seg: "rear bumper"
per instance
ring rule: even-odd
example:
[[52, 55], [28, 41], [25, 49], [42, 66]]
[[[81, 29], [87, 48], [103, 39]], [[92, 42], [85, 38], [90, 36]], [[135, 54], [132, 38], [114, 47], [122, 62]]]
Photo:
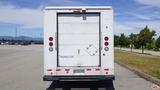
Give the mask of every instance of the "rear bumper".
[[113, 75], [93, 75], [81, 76], [83, 75], [75, 76], [53, 76], [45, 75], [44, 77], [43, 75], [43, 80], [46, 81], [95, 81], [106, 80], [110, 80], [108, 79], [112, 80], [115, 80], [115, 76]]

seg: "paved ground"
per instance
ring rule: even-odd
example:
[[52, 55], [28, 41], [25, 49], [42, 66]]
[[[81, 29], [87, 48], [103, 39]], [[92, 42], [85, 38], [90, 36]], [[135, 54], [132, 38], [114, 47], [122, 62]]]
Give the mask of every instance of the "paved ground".
[[[149, 54], [155, 56], [160, 56], [160, 52], [156, 51], [144, 50], [144, 53]], [[143, 51], [140, 49], [133, 49], [132, 51], [134, 52], [141, 53]], [[121, 49], [121, 50], [130, 51], [132, 50], [128, 48], [121, 48]], [[114, 49], [120, 49], [120, 48], [117, 48], [117, 47]]]
[[[0, 46], [0, 90], [45, 90], [50, 86], [51, 82], [44, 82], [42, 81], [43, 71], [43, 53], [42, 46]], [[114, 86], [115, 90], [151, 90], [151, 83], [139, 77], [130, 71], [116, 64], [115, 65], [115, 69], [116, 79], [114, 82]], [[74, 90], [89, 90], [88, 88], [84, 88], [80, 89], [78, 88], [76, 89], [71, 89]], [[58, 89], [56, 90], [60, 90], [62, 89]], [[100, 89], [103, 90], [105, 89]]]

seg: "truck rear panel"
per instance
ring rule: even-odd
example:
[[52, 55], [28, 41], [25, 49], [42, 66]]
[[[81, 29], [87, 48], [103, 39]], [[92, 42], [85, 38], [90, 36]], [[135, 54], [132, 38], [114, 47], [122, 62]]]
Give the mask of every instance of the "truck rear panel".
[[58, 36], [58, 58], [58, 66], [80, 66], [78, 67], [85, 66], [99, 66], [100, 64], [99, 62], [100, 58], [99, 51], [100, 53], [99, 46], [100, 46], [99, 39], [99, 14], [85, 13], [81, 14], [77, 13], [58, 13], [58, 22], [57, 20], [58, 26], [58, 30], [57, 28]]
[[84, 80], [88, 79], [83, 77], [101, 79], [107, 78], [114, 76], [114, 66], [113, 39], [113, 11], [111, 7], [106, 7], [100, 6], [102, 7], [48, 7], [45, 9], [44, 22], [44, 80], [72, 80], [70, 79], [77, 80], [81, 80], [86, 79]]

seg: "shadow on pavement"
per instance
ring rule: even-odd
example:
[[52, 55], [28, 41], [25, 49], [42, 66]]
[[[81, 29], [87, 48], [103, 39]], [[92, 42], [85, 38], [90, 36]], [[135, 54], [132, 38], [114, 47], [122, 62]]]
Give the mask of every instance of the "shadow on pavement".
[[108, 80], [104, 81], [91, 81], [85, 82], [81, 81], [77, 82], [79, 81], [72, 82], [74, 81], [67, 82], [63, 81], [65, 82], [52, 82], [51, 85], [45, 90], [55, 90], [57, 88], [63, 88], [63, 90], [70, 90], [70, 88], [91, 88], [91, 90], [98, 90], [98, 88], [105, 88], [107, 90], [116, 90], [114, 88], [113, 81], [111, 80]]

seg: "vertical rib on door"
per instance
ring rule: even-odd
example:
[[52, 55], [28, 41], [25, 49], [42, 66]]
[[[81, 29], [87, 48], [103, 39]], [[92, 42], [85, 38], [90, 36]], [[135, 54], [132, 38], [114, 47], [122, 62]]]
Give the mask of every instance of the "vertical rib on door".
[[58, 16], [58, 65], [61, 66], [98, 66], [100, 65], [99, 58], [100, 60], [99, 49], [100, 46], [99, 41], [100, 37], [99, 30], [99, 17], [100, 19], [99, 13], [85, 13], [81, 14], [71, 13], [59, 13]]

